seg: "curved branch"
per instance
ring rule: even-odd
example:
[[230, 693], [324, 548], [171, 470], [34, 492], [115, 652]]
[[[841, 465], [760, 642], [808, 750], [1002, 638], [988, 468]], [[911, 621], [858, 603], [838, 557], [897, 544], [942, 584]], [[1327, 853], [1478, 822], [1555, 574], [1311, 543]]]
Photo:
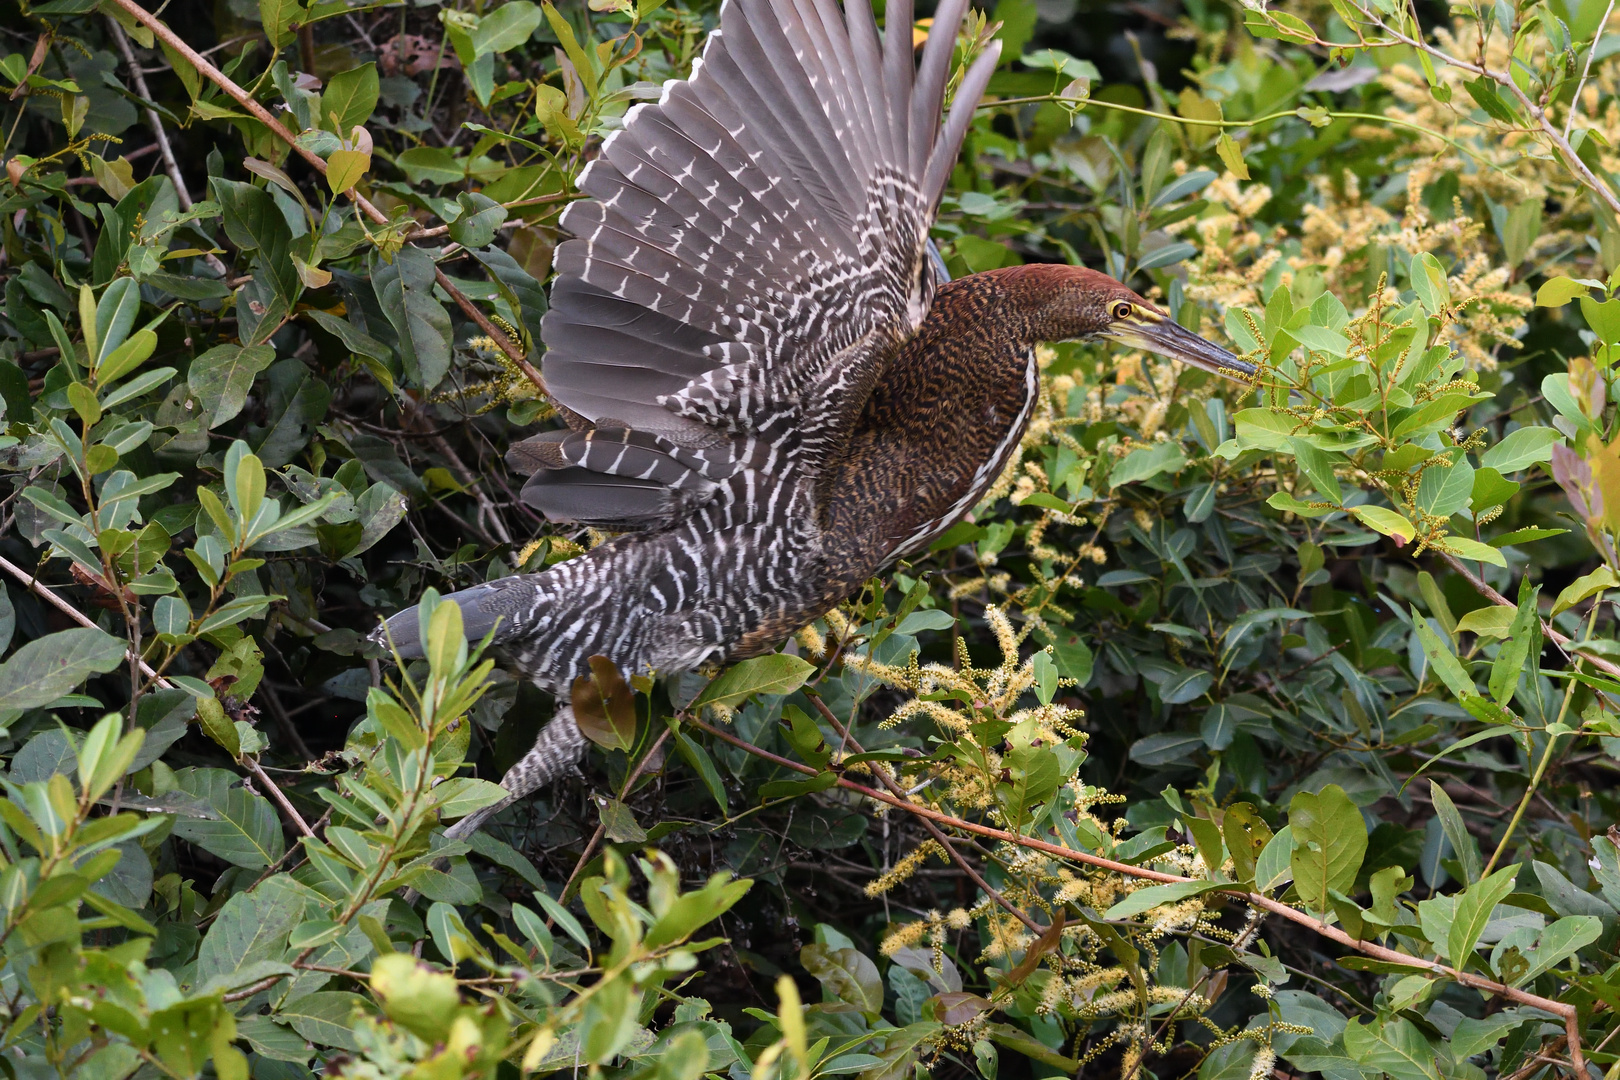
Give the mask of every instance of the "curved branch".
[[[1579, 1014], [1576, 1006], [1548, 999], [1462, 970], [1352, 937], [1348, 933], [1289, 905], [1235, 885], [1223, 885], [1215, 890], [1266, 910], [1341, 945], [1377, 959], [1413, 967], [1516, 1002], [1537, 1008], [1564, 1019], [1572, 1062], [1577, 1072], [1584, 1071], [1579, 1038]], [[942, 825], [1122, 875], [1162, 883], [1182, 883], [1198, 880], [1124, 863], [955, 817], [908, 800], [839, 777], [837, 785]], [[816, 769], [763, 750], [696, 717], [688, 717], [689, 722], [719, 739], [780, 766], [809, 776], [819, 775]]]

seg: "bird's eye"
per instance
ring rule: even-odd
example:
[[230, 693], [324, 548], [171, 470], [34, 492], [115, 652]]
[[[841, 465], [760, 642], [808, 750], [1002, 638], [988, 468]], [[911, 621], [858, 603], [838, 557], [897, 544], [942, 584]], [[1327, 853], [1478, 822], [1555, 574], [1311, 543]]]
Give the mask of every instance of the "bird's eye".
[[1114, 306], [1113, 313], [1114, 317], [1121, 320], [1129, 318], [1132, 312], [1132, 306], [1126, 302], [1119, 302]]

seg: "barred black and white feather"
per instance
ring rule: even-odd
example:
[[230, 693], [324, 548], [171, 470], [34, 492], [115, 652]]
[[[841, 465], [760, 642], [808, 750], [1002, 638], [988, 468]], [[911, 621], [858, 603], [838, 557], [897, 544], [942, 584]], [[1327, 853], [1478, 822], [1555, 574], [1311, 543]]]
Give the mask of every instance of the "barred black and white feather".
[[590, 199], [571, 205], [561, 223], [575, 237], [557, 250], [558, 279], [543, 327], [546, 382], [557, 402], [598, 426], [624, 426], [695, 453], [709, 479], [722, 479], [742, 469], [816, 469], [836, 447], [881, 367], [922, 322], [937, 284], [927, 234], [971, 114], [995, 64], [996, 50], [987, 51], [964, 77], [950, 122], [940, 123], [945, 87], [966, 0], [945, 0], [914, 76], [910, 2], [890, 5], [888, 39], [880, 43], [868, 0], [853, 0], [841, 14], [833, 0], [729, 0], [690, 80], [669, 83], [659, 103], [636, 106], [579, 180]]
[[[919, 64], [912, 49], [912, 0], [889, 0], [887, 34], [880, 37], [868, 0], [728, 0], [690, 79], [668, 83], [659, 102], [635, 107], [578, 181], [586, 198], [566, 210], [551, 305], [542, 325], [549, 393], [585, 430], [548, 434], [521, 452], [535, 470], [521, 497], [549, 517], [632, 531], [539, 574], [507, 578], [453, 594], [471, 639], [494, 630], [496, 643], [518, 669], [563, 700], [594, 654], [609, 657], [626, 673], [673, 672], [765, 651], [848, 593], [827, 534], [829, 485], [877, 381], [926, 317], [941, 279], [927, 238], [947, 177], [1000, 50], [994, 44], [963, 75], [949, 119], [942, 117], [954, 46], [968, 0], [942, 0]], [[516, 798], [548, 782], [584, 745], [565, 710], [503, 783]], [[414, 609], [388, 619], [385, 630], [404, 656], [420, 654]]]

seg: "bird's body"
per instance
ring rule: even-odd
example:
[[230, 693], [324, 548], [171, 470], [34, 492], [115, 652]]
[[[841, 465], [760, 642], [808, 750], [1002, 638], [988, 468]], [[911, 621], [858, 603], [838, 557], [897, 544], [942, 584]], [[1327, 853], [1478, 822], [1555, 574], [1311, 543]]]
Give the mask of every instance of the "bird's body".
[[[969, 512], [1007, 464], [1027, 427], [1039, 388], [1034, 352], [1039, 342], [1108, 334], [1218, 369], [1244, 366], [1176, 325], [1119, 282], [1079, 267], [1034, 266], [982, 273], [941, 285], [928, 253], [927, 232], [973, 109], [996, 60], [993, 47], [961, 78], [955, 110], [941, 119], [951, 49], [967, 0], [945, 0], [916, 71], [909, 39], [910, 3], [889, 0], [888, 16], [901, 30], [880, 43], [867, 0], [852, 0], [842, 14], [831, 0], [731, 0], [691, 80], [669, 83], [659, 104], [636, 109], [579, 181], [591, 199], [571, 206], [562, 224], [577, 237], [559, 247], [543, 374], [571, 429], [530, 439], [516, 454], [537, 468], [523, 499], [552, 518], [591, 524], [623, 534], [541, 573], [506, 578], [451, 595], [473, 640], [491, 632], [512, 665], [563, 703], [592, 656], [606, 656], [627, 673], [672, 673], [763, 653], [829, 610], [894, 559], [919, 552]], [[515, 800], [576, 761], [584, 743], [565, 703], [532, 752], [501, 781]], [[416, 613], [391, 617], [385, 630], [403, 656], [420, 653]], [[484, 820], [481, 812], [451, 830], [463, 836]]]

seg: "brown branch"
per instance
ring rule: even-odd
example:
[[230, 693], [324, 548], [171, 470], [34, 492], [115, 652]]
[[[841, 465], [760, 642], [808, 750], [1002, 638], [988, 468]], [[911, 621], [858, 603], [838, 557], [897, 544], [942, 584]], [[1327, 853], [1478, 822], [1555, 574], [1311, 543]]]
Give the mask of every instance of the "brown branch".
[[[1421, 36], [1414, 38], [1395, 29], [1362, 6], [1361, 13], [1396, 41], [1459, 69], [1493, 81], [1515, 97], [1546, 141], [1578, 181], [1601, 199], [1612, 213], [1620, 215], [1620, 197], [1606, 184], [1602, 182], [1580, 158], [1569, 142], [1552, 122], [1544, 110], [1515, 82], [1510, 73], [1496, 70], [1455, 57], [1423, 40]], [[1579, 1059], [1578, 1044], [1572, 1048], [1572, 1057]], [[1599, 26], [1596, 33], [1600, 38], [1605, 27]], [[1572, 102], [1572, 108], [1578, 107], [1578, 102]]]
[[[326, 162], [311, 150], [299, 143], [294, 135], [247, 91], [232, 80], [185, 42], [165, 24], [132, 0], [112, 0], [132, 17], [152, 30], [154, 34], [268, 128], [277, 137], [283, 141], [312, 168], [324, 177], [327, 171]], [[487, 319], [437, 266], [436, 281], [458, 305], [535, 384], [542, 393], [547, 392], [539, 373], [527, 360], [522, 349]], [[389, 226], [393, 223], [384, 213], [354, 188], [348, 194], [358, 208], [377, 225]]]
[[[1570, 1043], [1572, 1061], [1582, 1070], [1579, 1037], [1579, 1015], [1576, 1006], [1559, 1002], [1432, 961], [1360, 940], [1301, 911], [1264, 895], [1247, 891], [1236, 885], [1218, 885], [1215, 890], [1261, 908], [1347, 947], [1372, 957], [1420, 969], [1477, 989], [1546, 1011], [1563, 1018]], [[958, 818], [839, 777], [838, 786], [949, 827], [1126, 876], [1162, 883], [1181, 883], [1199, 880], [1139, 867]], [[749, 753], [804, 775], [819, 775], [816, 769], [761, 749], [692, 715], [687, 722]]]
[[[938, 826], [924, 817], [920, 821], [936, 842], [940, 844], [951, 859], [974, 883], [978, 888], [1021, 922], [1038, 938], [1048, 931], [1025, 912], [1011, 903], [1003, 894], [992, 886], [968, 863]], [[807, 694], [808, 699], [817, 710], [831, 725], [845, 743], [860, 753], [866, 752], [817, 694]], [[910, 802], [902, 786], [897, 783], [880, 763], [872, 761], [867, 766], [895, 798]]]
[[244, 755], [241, 759], [243, 764], [256, 780], [265, 785], [271, 796], [288, 816], [300, 833], [307, 837], [315, 838], [315, 834], [278, 786], [266, 773], [255, 758]]
[[[1457, 557], [1441, 552], [1441, 557], [1452, 569], [1466, 580], [1479, 594], [1497, 605], [1516, 609], [1518, 605], [1471, 572]], [[1544, 635], [1568, 655], [1576, 658], [1571, 652], [1571, 648], [1575, 643], [1568, 637], [1552, 627], [1544, 618], [1541, 622]], [[1620, 677], [1620, 666], [1602, 658], [1579, 652], [1578, 657], [1613, 676]]]

